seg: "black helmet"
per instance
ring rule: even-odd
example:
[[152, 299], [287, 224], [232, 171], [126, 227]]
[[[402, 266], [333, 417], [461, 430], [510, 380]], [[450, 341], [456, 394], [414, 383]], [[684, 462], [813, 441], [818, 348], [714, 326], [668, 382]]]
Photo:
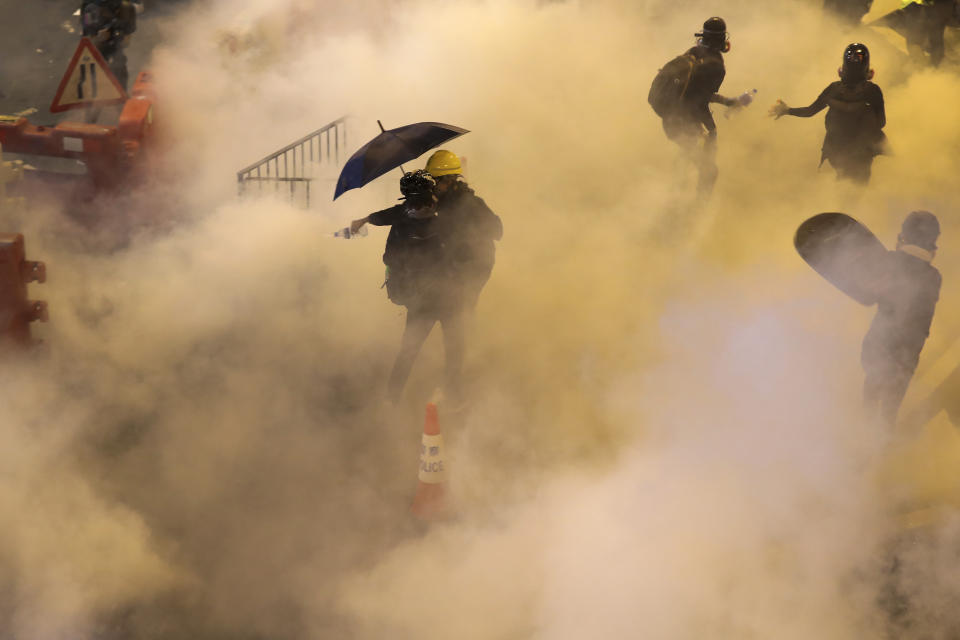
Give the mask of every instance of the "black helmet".
[[899, 240], [903, 243], [917, 246], [930, 251], [935, 251], [937, 247], [936, 242], [940, 234], [940, 227], [939, 222], [935, 215], [928, 211], [918, 210], [910, 213], [903, 222]]
[[843, 64], [841, 68], [841, 78], [845, 83], [852, 84], [867, 80], [870, 67], [870, 56], [868, 48], [863, 43], [852, 43], [846, 47], [843, 56]]
[[400, 189], [405, 201], [404, 205], [404, 212], [410, 218], [418, 220], [425, 220], [431, 218], [435, 215], [435, 207], [434, 190], [435, 182], [432, 176], [424, 170], [419, 170], [405, 173], [400, 181]]
[[700, 40], [702, 44], [709, 47], [723, 50], [727, 49], [727, 44], [728, 36], [726, 23], [722, 18], [715, 16], [706, 20], [703, 24], [702, 31], [693, 35]]
[[404, 173], [400, 181], [400, 190], [404, 197], [409, 199], [432, 195], [435, 182], [432, 176], [426, 170], [416, 170], [418, 171]]

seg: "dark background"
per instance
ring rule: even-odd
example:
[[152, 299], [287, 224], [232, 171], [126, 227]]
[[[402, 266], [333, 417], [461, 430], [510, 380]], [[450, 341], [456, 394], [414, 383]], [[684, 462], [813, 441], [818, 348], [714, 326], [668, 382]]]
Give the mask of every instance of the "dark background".
[[[81, 6], [79, 0], [0, 0], [0, 114], [8, 115], [30, 108], [36, 108], [38, 112], [29, 116], [33, 124], [46, 124], [58, 121], [64, 114], [50, 114], [49, 108], [60, 80], [80, 38], [79, 17], [72, 14]], [[144, 0], [145, 11], [138, 16], [138, 28], [127, 50], [131, 84], [137, 72], [144, 69], [154, 48], [160, 40], [160, 26], [166, 17], [185, 8], [189, 0]]]

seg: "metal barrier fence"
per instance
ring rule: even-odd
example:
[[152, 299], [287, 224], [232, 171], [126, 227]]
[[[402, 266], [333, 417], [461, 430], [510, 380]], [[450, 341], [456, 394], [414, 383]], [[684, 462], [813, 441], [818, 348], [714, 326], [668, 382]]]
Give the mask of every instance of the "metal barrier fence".
[[314, 173], [315, 168], [327, 166], [336, 167], [340, 165], [342, 156], [346, 150], [346, 127], [345, 118], [340, 118], [275, 152], [255, 163], [237, 172], [239, 195], [246, 193], [255, 183], [258, 194], [270, 188], [279, 193], [281, 188], [288, 189], [291, 202], [296, 199], [297, 186], [302, 184], [304, 196], [305, 206], [310, 207], [311, 183], [315, 178]]

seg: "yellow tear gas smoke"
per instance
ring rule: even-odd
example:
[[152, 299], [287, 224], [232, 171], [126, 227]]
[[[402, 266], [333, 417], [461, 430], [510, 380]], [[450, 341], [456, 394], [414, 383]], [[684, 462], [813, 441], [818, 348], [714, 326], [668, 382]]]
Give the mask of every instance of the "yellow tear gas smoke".
[[[926, 353], [947, 348], [960, 321], [950, 282], [956, 272], [953, 175], [960, 128], [952, 114], [960, 84], [952, 69], [907, 73], [904, 54], [868, 29], [846, 34], [821, 16], [818, 3], [557, 1], [286, 3], [246, 0], [189, 4], [165, 26], [169, 39], [153, 56], [175, 182], [146, 187], [135, 215], [176, 207], [176, 225], [123, 238], [78, 228], [64, 213], [40, 211], [22, 222], [32, 254], [46, 259], [52, 277], [43, 290], [52, 307], [47, 361], [5, 372], [11, 450], [28, 452], [7, 485], [9, 512], [48, 530], [29, 555], [13, 553], [29, 532], [9, 536], [7, 552], [26, 581], [2, 585], [23, 635], [55, 637], [117, 619], [132, 638], [159, 628], [172, 635], [377, 638], [749, 637], [882, 637], [879, 606], [891, 517], [872, 473], [885, 438], [858, 419], [859, 343], [871, 314], [829, 287], [793, 253], [792, 232], [803, 219], [819, 211], [843, 210], [863, 221], [890, 245], [906, 212], [925, 207], [939, 214], [944, 229], [938, 261], [946, 284]], [[497, 265], [477, 311], [468, 370], [474, 403], [464, 422], [444, 425], [452, 457], [451, 488], [465, 519], [417, 536], [404, 518], [415, 480], [420, 408], [440, 377], [440, 341], [428, 342], [401, 409], [385, 406], [381, 390], [402, 329], [402, 313], [380, 292], [383, 231], [350, 243], [327, 237], [349, 220], [393, 203], [399, 171], [333, 202], [330, 175], [317, 182], [319, 205], [303, 212], [278, 199], [236, 200], [235, 170], [341, 115], [349, 115], [352, 149], [386, 126], [433, 119], [472, 130], [449, 147], [469, 160], [467, 178], [505, 222]], [[757, 104], [725, 120], [718, 107], [720, 180], [710, 203], [695, 203], [692, 169], [665, 138], [645, 96], [657, 67], [687, 48], [705, 18], [720, 12], [733, 39], [724, 94], [758, 88]], [[823, 119], [767, 119], [766, 103], [808, 104], [834, 77], [845, 44], [865, 40], [885, 94], [893, 155], [876, 160], [871, 188], [858, 190], [817, 169]], [[909, 563], [910, 586], [928, 604], [951, 593], [951, 560], [934, 561], [952, 539], [945, 528], [943, 545]], [[77, 578], [46, 578], [51, 566]], [[28, 501], [51, 492], [64, 502]]]

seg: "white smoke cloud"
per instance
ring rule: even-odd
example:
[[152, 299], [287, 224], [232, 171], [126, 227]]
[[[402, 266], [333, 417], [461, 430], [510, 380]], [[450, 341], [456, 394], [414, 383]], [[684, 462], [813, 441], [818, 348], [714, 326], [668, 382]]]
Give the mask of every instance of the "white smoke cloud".
[[[790, 245], [796, 225], [818, 211], [843, 210], [865, 222], [890, 245], [906, 212], [923, 206], [940, 214], [944, 229], [939, 260], [946, 284], [927, 352], [949, 347], [958, 306], [952, 297], [952, 150], [960, 136], [949, 110], [960, 84], [950, 69], [907, 74], [895, 45], [865, 30], [846, 35], [820, 16], [818, 3], [689, 2], [420, 2], [286, 3], [247, 0], [190, 4], [163, 26], [167, 39], [151, 60], [161, 93], [156, 116], [170, 148], [158, 183], [102, 208], [115, 222], [97, 231], [72, 222], [70, 212], [38, 211], [20, 220], [31, 255], [48, 263], [50, 282], [32, 291], [52, 302], [42, 361], [5, 370], [1, 394], [10, 410], [4, 512], [20, 523], [3, 537], [2, 611], [19, 637], [172, 636], [558, 638], [579, 636], [882, 637], [880, 607], [893, 509], [874, 477], [885, 437], [860, 421], [858, 350], [871, 313], [833, 290], [800, 261]], [[348, 243], [327, 234], [394, 200], [397, 172], [331, 203], [331, 176], [323, 174], [310, 212], [271, 198], [237, 200], [234, 173], [242, 166], [344, 114], [352, 150], [385, 126], [435, 119], [472, 129], [449, 147], [467, 158], [468, 180], [505, 221], [497, 267], [480, 303], [467, 366], [474, 403], [462, 421], [442, 417], [453, 470], [450, 486], [462, 519], [421, 532], [409, 522], [422, 404], [437, 383], [442, 355], [436, 337], [427, 343], [400, 409], [385, 405], [381, 391], [402, 328], [402, 313], [381, 292], [383, 229]], [[657, 67], [689, 46], [702, 20], [720, 10], [734, 38], [724, 93], [758, 88], [757, 104], [726, 120], [718, 110], [721, 179], [709, 205], [694, 205], [692, 171], [663, 135], [644, 98]], [[806, 105], [834, 78], [842, 49], [851, 38], [868, 41], [886, 98], [893, 155], [877, 159], [871, 188], [857, 191], [817, 167], [823, 119], [769, 119], [763, 111], [777, 98]], [[925, 613], [950, 596], [955, 559], [941, 542], [904, 555], [904, 588]], [[930, 620], [914, 623], [911, 634], [937, 627]]]

